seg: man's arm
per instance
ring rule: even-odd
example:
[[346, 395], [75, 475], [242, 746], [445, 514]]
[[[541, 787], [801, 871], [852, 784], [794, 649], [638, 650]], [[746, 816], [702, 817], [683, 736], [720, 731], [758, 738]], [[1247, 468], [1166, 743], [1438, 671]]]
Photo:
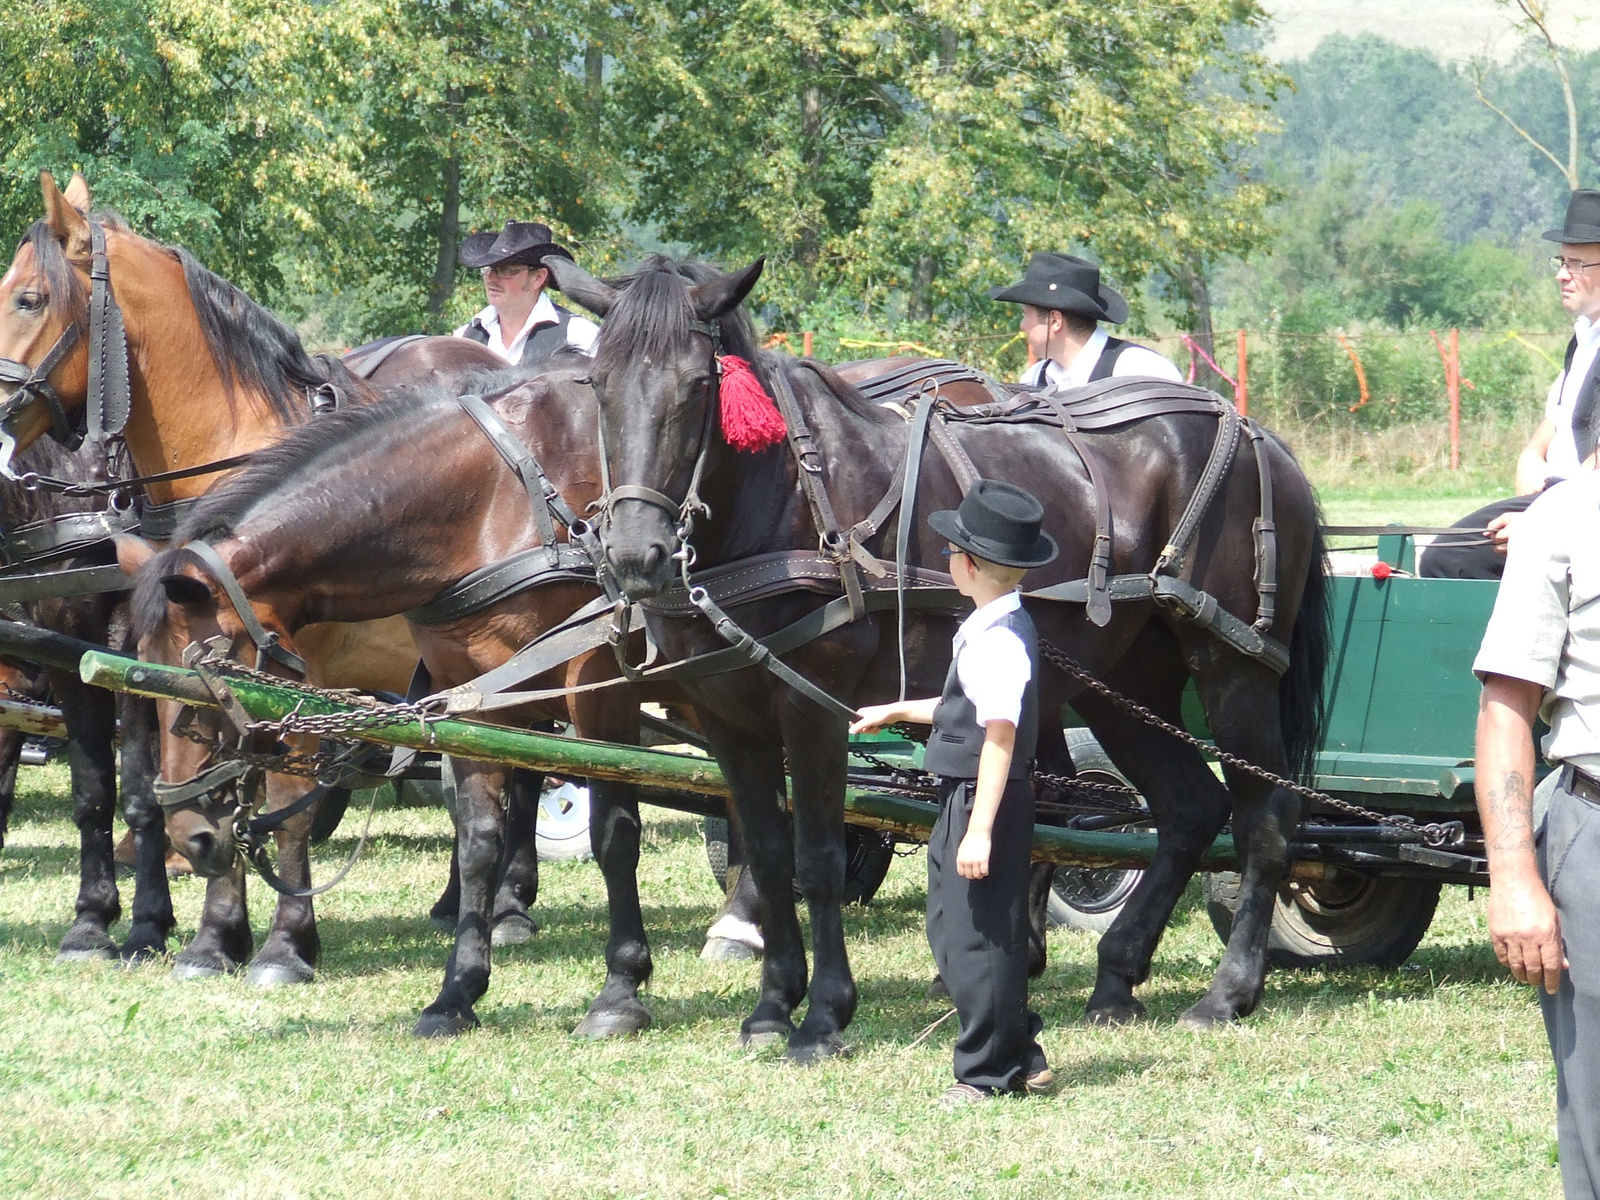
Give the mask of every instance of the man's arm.
[[1530, 495], [1541, 491], [1549, 475], [1547, 456], [1556, 431], [1554, 423], [1547, 417], [1542, 421], [1518, 456], [1515, 474], [1515, 489], [1517, 495]]
[[989, 720], [985, 726], [985, 742], [980, 752], [973, 807], [966, 832], [957, 850], [957, 872], [963, 878], [980, 879], [988, 876], [993, 824], [1007, 783], [1015, 744], [1016, 724], [1003, 720]]
[[1485, 680], [1480, 700], [1475, 761], [1477, 801], [1484, 834], [1491, 881], [1487, 910], [1490, 935], [1496, 955], [1518, 980], [1556, 992], [1566, 962], [1556, 910], [1539, 874], [1535, 852], [1532, 818], [1534, 775], [1533, 724], [1544, 692], [1540, 684], [1491, 673]]

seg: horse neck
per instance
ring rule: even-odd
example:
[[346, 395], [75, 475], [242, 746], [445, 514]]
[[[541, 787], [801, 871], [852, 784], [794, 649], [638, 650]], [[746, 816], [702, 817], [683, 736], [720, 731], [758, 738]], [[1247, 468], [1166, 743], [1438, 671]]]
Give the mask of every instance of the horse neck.
[[[135, 469], [141, 476], [196, 466], [252, 451], [277, 439], [283, 427], [266, 397], [240, 387], [231, 396], [205, 338], [180, 264], [174, 256], [132, 235], [120, 234], [108, 239], [114, 294], [124, 314], [129, 346], [131, 409], [124, 435]], [[216, 475], [203, 475], [146, 488], [151, 500], [158, 503], [201, 495], [215, 482]]]

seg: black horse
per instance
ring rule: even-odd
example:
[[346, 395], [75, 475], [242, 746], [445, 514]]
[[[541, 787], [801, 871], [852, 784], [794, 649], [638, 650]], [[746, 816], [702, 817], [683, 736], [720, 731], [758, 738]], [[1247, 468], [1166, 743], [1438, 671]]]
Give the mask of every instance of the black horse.
[[[73, 922], [59, 947], [58, 962], [110, 958], [133, 962], [164, 954], [175, 923], [166, 871], [166, 843], [162, 814], [151, 789], [157, 771], [154, 703], [86, 686], [73, 672], [49, 668], [44, 674], [66, 721], [75, 824], [80, 835], [80, 883]], [[123, 594], [111, 593], [30, 602], [20, 614], [50, 629], [91, 642], [131, 649], [131, 631]], [[54, 523], [103, 509], [105, 502], [29, 491], [20, 483], [0, 478], [0, 526], [9, 533], [38, 522]], [[115, 873], [112, 830], [118, 791], [118, 713], [121, 717], [121, 793], [124, 815], [135, 837], [135, 886], [130, 928], [120, 948], [110, 934], [122, 911]], [[72, 481], [88, 481], [96, 471], [86, 455], [70, 454], [52, 441], [37, 443], [17, 462], [20, 469]], [[65, 559], [44, 557], [18, 567], [32, 574], [58, 568], [114, 565], [115, 549], [105, 540]], [[8, 815], [12, 790], [7, 786], [3, 797]], [[9, 557], [24, 558], [15, 548]]]
[[[686, 532], [699, 571], [776, 551], [817, 551], [819, 534], [794, 455], [781, 446], [745, 456], [734, 452], [717, 430], [719, 352], [755, 361], [771, 389], [782, 374], [809, 429], [813, 466], [843, 530], [866, 518], [894, 484], [910, 438], [904, 418], [868, 403], [828, 369], [757, 352], [741, 303], [761, 273], [761, 262], [733, 275], [656, 257], [636, 274], [607, 285], [564, 261], [552, 264], [564, 294], [607, 319], [593, 366], [610, 486], [603, 527], [609, 565], [628, 596], [644, 603], [651, 632], [669, 659], [711, 651], [726, 644], [703, 617], [649, 606], [676, 581]], [[857, 1001], [841, 926], [846, 719], [757, 668], [685, 682], [717, 759], [731, 785], [758, 889], [767, 947], [759, 1002], [742, 1027], [745, 1038], [789, 1036], [789, 1056], [804, 1061], [837, 1051]], [[1291, 665], [1283, 676], [1149, 599], [1117, 604], [1103, 627], [1090, 622], [1082, 604], [1029, 602], [1042, 637], [1119, 691], [1176, 723], [1185, 684], [1194, 680], [1218, 745], [1281, 775], [1304, 770], [1319, 737], [1321, 677], [1330, 639], [1323, 558], [1314, 493], [1287, 449], [1271, 439], [1263, 447], [1277, 501], [1277, 636], [1288, 641]], [[1041, 713], [1054, 714], [1071, 701], [1113, 759], [1147, 798], [1159, 831], [1159, 851], [1120, 918], [1102, 940], [1090, 1016], [1125, 1021], [1143, 1012], [1132, 989], [1143, 980], [1168, 918], [1202, 854], [1230, 818], [1242, 853], [1242, 898], [1229, 946], [1210, 990], [1185, 1015], [1185, 1023], [1204, 1027], [1251, 1012], [1264, 990], [1267, 932], [1300, 806], [1295, 794], [1230, 769], [1224, 789], [1200, 754], [1090, 693], [1060, 669], [1041, 675]], [[1215, 414], [1153, 416], [1088, 438], [1113, 509], [1115, 574], [1151, 572], [1204, 470], [1218, 429]], [[1095, 505], [1085, 463], [1054, 427], [1000, 421], [950, 425], [948, 432], [981, 474], [1020, 482], [1042, 497], [1061, 558], [1027, 580], [1033, 588], [1085, 577], [1091, 561]], [[1181, 573], [1248, 623], [1257, 610], [1254, 522], [1261, 504], [1256, 464], [1246, 453], [1227, 468]], [[784, 656], [784, 661], [836, 697], [858, 705], [895, 696], [901, 652], [893, 614], [855, 620]], [[953, 618], [911, 613], [903, 648], [909, 695], [935, 695], [947, 669]], [[946, 462], [928, 454], [908, 535], [908, 564], [937, 572], [944, 544], [921, 519], [929, 510], [955, 507], [962, 491]], [[733, 607], [737, 622], [764, 637], [816, 609], [827, 597], [792, 590]], [[807, 992], [807, 964], [791, 891], [795, 868], [811, 914], [815, 960], [806, 1020], [795, 1030], [790, 1016]], [[886, 521], [863, 550], [893, 562], [896, 521]], [[783, 805], [785, 765], [792, 781], [794, 846]]]

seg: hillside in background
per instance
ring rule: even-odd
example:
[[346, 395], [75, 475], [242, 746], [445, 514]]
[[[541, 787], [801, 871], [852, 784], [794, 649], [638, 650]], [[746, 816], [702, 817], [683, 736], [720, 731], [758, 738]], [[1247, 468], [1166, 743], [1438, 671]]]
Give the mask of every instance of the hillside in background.
[[[1326, 36], [1374, 33], [1402, 46], [1423, 50], [1450, 61], [1486, 57], [1502, 62], [1510, 60], [1521, 49], [1522, 39], [1510, 20], [1508, 6], [1493, 0], [1330, 0], [1269, 0], [1266, 6], [1273, 17], [1265, 49], [1280, 62], [1301, 59], [1311, 54]], [[1578, 0], [1555, 0], [1549, 5], [1554, 31], [1564, 44], [1580, 50], [1600, 49], [1600, 21], [1595, 20], [1591, 5]]]

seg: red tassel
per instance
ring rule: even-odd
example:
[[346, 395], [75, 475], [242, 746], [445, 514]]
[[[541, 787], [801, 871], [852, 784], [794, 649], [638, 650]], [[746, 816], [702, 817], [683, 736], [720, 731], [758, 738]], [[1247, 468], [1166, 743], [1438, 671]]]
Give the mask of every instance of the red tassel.
[[787, 432], [784, 420], [747, 361], [733, 354], [720, 357], [721, 380], [720, 385], [721, 431], [725, 439], [735, 450], [749, 452], [762, 450], [782, 440]]

